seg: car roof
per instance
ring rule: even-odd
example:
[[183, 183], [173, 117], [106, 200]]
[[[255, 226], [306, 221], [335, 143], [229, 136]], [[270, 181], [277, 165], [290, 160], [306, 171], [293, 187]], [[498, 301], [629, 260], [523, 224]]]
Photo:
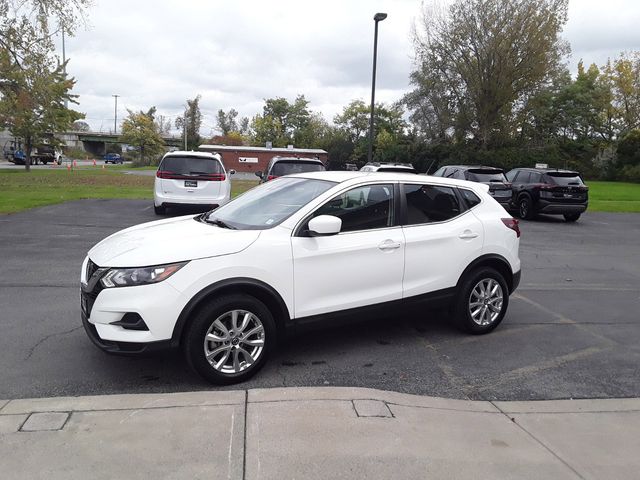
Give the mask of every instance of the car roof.
[[504, 169], [503, 168], [486, 165], [444, 165], [438, 168], [457, 168], [465, 170], [474, 169], [478, 169], [497, 170], [504, 171]]
[[356, 184], [366, 180], [386, 181], [390, 182], [399, 181], [403, 181], [414, 184], [417, 180], [421, 182], [446, 185], [461, 186], [475, 190], [482, 190], [482, 184], [468, 181], [449, 178], [437, 177], [411, 173], [395, 172], [383, 172], [341, 171], [321, 171], [317, 172], [308, 172], [289, 175], [289, 177], [307, 178], [311, 179], [324, 180], [339, 183]]
[[523, 167], [517, 167], [511, 170], [519, 170], [535, 172], [540, 172], [545, 173], [549, 172], [572, 173], [578, 175], [579, 173], [578, 171], [572, 170], [552, 168], [543, 168]]
[[171, 152], [167, 152], [163, 158], [175, 156], [182, 157], [188, 156], [189, 157], [196, 157], [214, 159], [220, 160], [221, 158], [219, 154], [210, 152], [190, 151], [175, 151]]

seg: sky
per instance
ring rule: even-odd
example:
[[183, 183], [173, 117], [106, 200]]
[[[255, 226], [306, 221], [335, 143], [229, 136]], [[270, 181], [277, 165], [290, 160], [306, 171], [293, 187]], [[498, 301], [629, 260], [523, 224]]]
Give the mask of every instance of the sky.
[[[202, 135], [209, 136], [216, 133], [215, 117], [217, 110], [235, 108], [242, 117], [261, 113], [265, 98], [284, 97], [292, 101], [299, 94], [304, 94], [312, 111], [320, 111], [330, 122], [353, 98], [370, 102], [374, 21], [375, 12], [387, 12], [388, 18], [379, 24], [376, 101], [394, 102], [410, 89], [409, 78], [413, 63], [413, 29], [420, 24], [422, 0], [239, 0], [233, 1], [211, 0], [153, 1], [95, 0], [88, 14], [87, 25], [65, 40], [69, 72], [77, 81], [74, 91], [80, 97], [76, 109], [86, 114], [86, 120], [94, 130], [111, 131], [114, 127], [114, 94], [118, 95], [118, 126], [128, 110], [140, 110], [155, 106], [159, 114], [173, 120], [183, 112], [186, 99], [201, 95], [200, 104], [203, 116]], [[636, 0], [570, 0], [569, 19], [563, 33], [573, 49], [569, 64], [573, 72], [579, 59], [600, 65], [624, 51], [640, 50], [640, 3]]]

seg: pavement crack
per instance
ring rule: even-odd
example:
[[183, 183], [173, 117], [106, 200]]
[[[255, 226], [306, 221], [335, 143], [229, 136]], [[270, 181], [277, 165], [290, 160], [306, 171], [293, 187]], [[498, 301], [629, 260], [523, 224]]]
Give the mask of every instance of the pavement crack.
[[515, 425], [558, 460], [575, 474], [579, 479], [585, 480], [585, 477], [564, 459], [560, 456], [543, 442], [530, 432], [522, 425], [518, 422], [515, 416], [511, 416], [502, 410], [494, 401], [489, 402], [503, 415], [512, 423]]
[[29, 351], [27, 355], [24, 360], [29, 360], [37, 348], [49, 339], [58, 336], [63, 336], [69, 334], [82, 328], [82, 326], [78, 326], [69, 330], [61, 332], [58, 332], [47, 335], [38, 341]]

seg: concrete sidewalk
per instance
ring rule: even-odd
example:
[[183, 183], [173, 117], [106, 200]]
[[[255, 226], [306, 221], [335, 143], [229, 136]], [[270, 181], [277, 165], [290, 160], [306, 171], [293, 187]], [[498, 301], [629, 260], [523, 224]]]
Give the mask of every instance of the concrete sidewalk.
[[8, 479], [87, 479], [138, 478], [313, 479], [470, 478], [557, 479], [637, 479], [640, 468], [640, 399], [515, 402], [477, 402], [416, 396], [359, 388], [285, 388], [261, 390], [55, 398], [0, 401], [0, 477]]

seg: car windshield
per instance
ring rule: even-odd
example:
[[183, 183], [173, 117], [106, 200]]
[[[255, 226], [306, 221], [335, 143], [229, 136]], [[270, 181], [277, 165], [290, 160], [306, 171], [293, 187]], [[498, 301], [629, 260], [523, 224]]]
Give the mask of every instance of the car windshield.
[[563, 186], [584, 185], [581, 178], [577, 173], [573, 172], [547, 172], [547, 176], [549, 177], [551, 181], [557, 185]]
[[302, 207], [335, 185], [334, 182], [322, 180], [288, 177], [268, 182], [252, 189], [223, 206], [207, 214], [202, 218], [206, 222], [233, 229], [250, 230], [261, 230], [270, 228], [282, 222]]
[[160, 165], [159, 170], [176, 174], [184, 175], [195, 174], [218, 174], [223, 173], [222, 167], [220, 163], [217, 159], [213, 158], [182, 156], [170, 156], [164, 158]]
[[474, 169], [472, 170], [468, 170], [468, 179], [472, 181], [479, 182], [508, 182], [503, 172], [499, 170], [488, 170]]
[[284, 161], [280, 161], [275, 163], [269, 175], [277, 176], [281, 176], [299, 173], [318, 171], [324, 171], [325, 167], [322, 163], [310, 162]]

